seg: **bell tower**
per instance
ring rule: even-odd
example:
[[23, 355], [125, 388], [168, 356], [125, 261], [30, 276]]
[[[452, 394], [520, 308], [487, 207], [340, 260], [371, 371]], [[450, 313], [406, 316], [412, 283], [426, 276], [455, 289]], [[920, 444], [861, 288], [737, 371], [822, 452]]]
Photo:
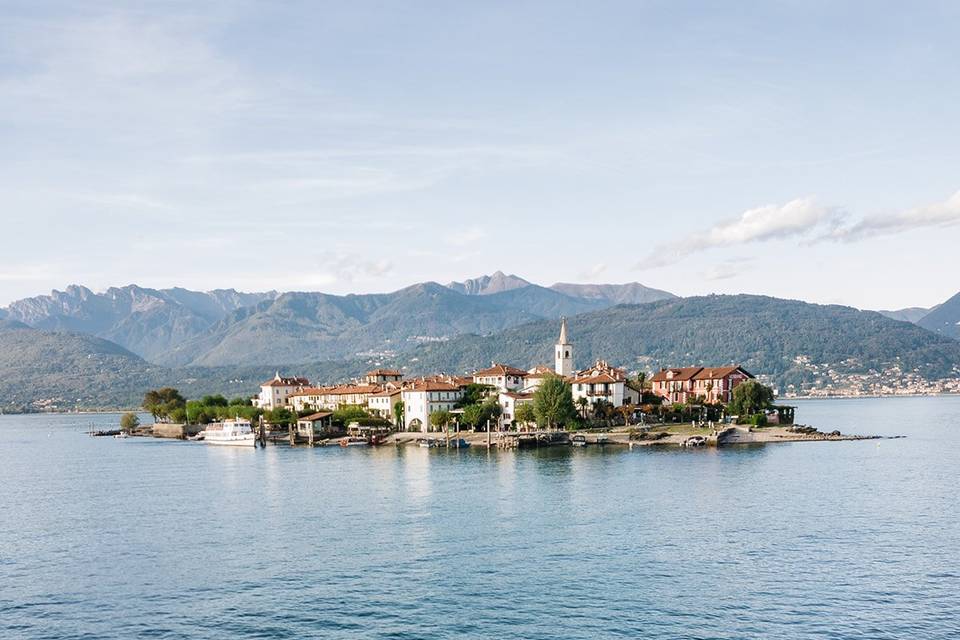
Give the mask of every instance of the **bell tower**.
[[567, 323], [565, 318], [562, 318], [561, 323], [560, 335], [557, 343], [555, 346], [555, 372], [560, 375], [565, 376], [571, 376], [573, 373], [573, 358], [572, 345], [569, 343], [567, 335]]

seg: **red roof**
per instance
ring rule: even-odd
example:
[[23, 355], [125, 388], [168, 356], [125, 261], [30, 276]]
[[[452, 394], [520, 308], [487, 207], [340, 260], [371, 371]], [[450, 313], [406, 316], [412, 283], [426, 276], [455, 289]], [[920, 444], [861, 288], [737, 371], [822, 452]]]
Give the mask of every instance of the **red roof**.
[[307, 378], [300, 377], [276, 377], [264, 383], [260, 386], [306, 386], [310, 384]]
[[333, 415], [333, 412], [327, 411], [319, 412], [302, 417], [297, 420], [303, 421], [316, 421]]
[[489, 376], [507, 376], [524, 377], [528, 375], [528, 372], [508, 365], [495, 363], [491, 367], [474, 373], [474, 377]]
[[444, 382], [424, 380], [414, 382], [403, 391], [458, 391], [461, 389], [458, 386]]
[[535, 396], [533, 393], [511, 392], [500, 392], [499, 395], [506, 396], [515, 399], [531, 399]]
[[623, 382], [623, 378], [618, 378], [606, 372], [595, 375], [582, 376], [574, 379], [572, 382], [576, 384], [605, 383], [610, 383]]
[[291, 397], [315, 395], [333, 395], [368, 394], [379, 393], [383, 389], [375, 385], [337, 385], [337, 386], [313, 388], [305, 388]]
[[385, 376], [394, 377], [403, 375], [400, 371], [388, 369], [376, 369], [368, 372], [366, 375], [369, 376]]
[[694, 376], [694, 379], [719, 380], [739, 371], [748, 377], [753, 378], [752, 374], [743, 369], [740, 366], [734, 365], [722, 367], [704, 368]]
[[[652, 382], [681, 381], [692, 380], [695, 375], [703, 369], [702, 367], [683, 367], [681, 368], [663, 369], [655, 374], [651, 379]], [[672, 373], [672, 377], [667, 375]]]

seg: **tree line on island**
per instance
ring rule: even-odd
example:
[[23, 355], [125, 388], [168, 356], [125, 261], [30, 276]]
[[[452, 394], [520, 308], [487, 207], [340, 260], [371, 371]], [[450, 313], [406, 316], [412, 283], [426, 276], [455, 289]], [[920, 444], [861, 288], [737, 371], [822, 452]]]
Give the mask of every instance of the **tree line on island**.
[[[639, 415], [643, 421], [674, 422], [718, 420], [725, 416], [737, 416], [740, 422], [763, 427], [767, 422], [766, 411], [774, 407], [774, 394], [771, 388], [755, 380], [749, 380], [735, 387], [730, 404], [709, 404], [696, 400], [686, 403], [669, 403], [651, 392], [642, 373], [631, 385], [641, 391], [641, 403], [637, 405], [626, 404], [619, 407], [602, 400], [591, 403], [584, 397], [574, 400], [571, 385], [559, 376], [548, 377], [533, 394], [532, 402], [517, 405], [514, 417], [514, 423], [549, 430], [609, 427], [619, 424], [628, 425]], [[240, 418], [285, 429], [301, 418], [317, 411], [318, 407], [309, 407], [298, 413], [287, 407], [264, 410], [254, 406], [249, 399], [240, 397], [229, 399], [221, 395], [208, 395], [196, 400], [188, 400], [176, 389], [168, 387], [147, 392], [142, 407], [152, 415], [155, 421], [201, 425], [229, 419]], [[443, 410], [430, 413], [430, 426], [438, 432], [455, 425], [480, 432], [498, 423], [503, 411], [494, 387], [473, 382], [464, 388], [462, 397], [455, 405], [456, 412]], [[403, 424], [403, 402], [394, 405], [394, 423], [360, 406], [343, 405], [332, 411], [332, 422], [342, 428], [354, 423], [364, 426], [392, 427]], [[135, 412], [121, 417], [121, 430], [134, 431], [140, 424]]]

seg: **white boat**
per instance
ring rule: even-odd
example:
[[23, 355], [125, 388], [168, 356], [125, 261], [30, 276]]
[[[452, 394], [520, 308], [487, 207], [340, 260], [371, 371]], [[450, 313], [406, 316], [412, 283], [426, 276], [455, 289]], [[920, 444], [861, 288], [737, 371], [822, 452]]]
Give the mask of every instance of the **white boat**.
[[250, 421], [240, 418], [233, 420], [226, 420], [221, 423], [209, 424], [203, 432], [203, 442], [213, 445], [242, 446], [256, 447], [256, 436], [252, 429]]

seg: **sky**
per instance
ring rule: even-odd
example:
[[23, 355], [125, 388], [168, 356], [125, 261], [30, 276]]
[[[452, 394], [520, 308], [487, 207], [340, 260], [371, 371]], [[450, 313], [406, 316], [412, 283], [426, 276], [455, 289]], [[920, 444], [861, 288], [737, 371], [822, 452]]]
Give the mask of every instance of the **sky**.
[[623, 2], [507, 1], [465, 2], [47, 1], [0, 0], [0, 304], [80, 283], [97, 291], [112, 286], [312, 290], [336, 293], [390, 291], [424, 280], [447, 282], [502, 270], [538, 282], [638, 282], [682, 295], [750, 293], [875, 309], [936, 305], [960, 290], [960, 163], [959, 2]]

